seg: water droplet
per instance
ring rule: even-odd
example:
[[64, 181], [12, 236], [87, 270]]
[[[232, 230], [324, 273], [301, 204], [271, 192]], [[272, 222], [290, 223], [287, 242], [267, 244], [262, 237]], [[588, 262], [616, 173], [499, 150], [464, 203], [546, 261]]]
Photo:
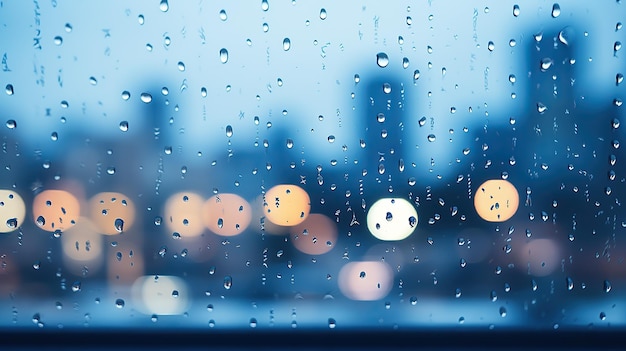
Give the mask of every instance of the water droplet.
[[139, 14], [141, 15], [138, 15], [137, 19], [139, 24], [142, 25], [145, 23], [145, 19], [143, 15]]
[[80, 281], [76, 281], [72, 284], [71, 289], [73, 292], [77, 292], [81, 291], [81, 283]]
[[501, 317], [506, 317], [507, 313], [507, 311], [505, 307], [500, 307], [499, 312]]
[[623, 74], [619, 73], [616, 74], [615, 82], [616, 80], [616, 85], [618, 85], [622, 83], [624, 79], [624, 78]]
[[[177, 64], [178, 70], [182, 72], [185, 71], [186, 68], [184, 62], [180, 61]], [[164, 95], [166, 95], [165, 93]]]
[[327, 138], [328, 142], [330, 143], [334, 143], [335, 141], [335, 136], [333, 135], [329, 135]]
[[413, 80], [414, 84], [417, 82], [420, 77], [420, 72], [419, 70], [415, 70], [413, 74]]
[[536, 104], [537, 110], [538, 112], [542, 114], [543, 113], [547, 110], [547, 108], [543, 103], [539, 102]]
[[388, 83], [384, 83], [383, 86], [383, 92], [386, 94], [390, 94], [392, 90], [391, 85]]
[[548, 70], [553, 64], [553, 60], [551, 58], [547, 57], [541, 60], [540, 65], [541, 71], [544, 72]]
[[115, 304], [115, 306], [119, 309], [123, 308], [125, 305], [125, 301], [122, 299], [116, 299]]
[[17, 124], [15, 120], [11, 119], [6, 121], [5, 126], [9, 129], [15, 129], [17, 126]]
[[335, 319], [331, 318], [329, 318], [328, 321], [328, 325], [330, 329], [332, 329], [336, 328], [336, 323]]
[[219, 53], [220, 58], [220, 62], [224, 64], [228, 62], [229, 56], [228, 58], [228, 53], [227, 49], [223, 48], [222, 48]]
[[6, 226], [10, 229], [12, 230], [17, 228], [18, 226], [18, 222], [17, 218], [11, 218], [6, 220]]
[[293, 148], [293, 146], [294, 144], [292, 139], [287, 139], [286, 144], [287, 148], [289, 149]]
[[123, 233], [124, 220], [120, 218], [116, 218], [114, 222], [114, 226], [117, 232], [121, 233], [122, 231]]
[[10, 96], [14, 94], [14, 88], [12, 84], [7, 84], [5, 88], [5, 90], [6, 94]]
[[159, 8], [162, 12], [166, 12], [170, 9], [169, 8], [168, 0], [161, 0], [160, 3]]
[[561, 9], [559, 4], [558, 3], [554, 3], [552, 9], [551, 15], [554, 19], [555, 18], [559, 17], [561, 13]]
[[612, 125], [613, 129], [618, 129], [620, 125], [620, 121], [616, 116], [612, 121]]
[[513, 7], [513, 13], [514, 17], [518, 17], [520, 14], [520, 9], [519, 5], [515, 4]]
[[325, 20], [327, 17], [327, 12], [325, 8], [322, 8], [320, 11], [320, 12], [319, 16], [321, 20]]
[[223, 284], [224, 288], [228, 290], [231, 289], [232, 285], [232, 277], [230, 276], [225, 276]]
[[406, 57], [404, 57], [402, 62], [402, 66], [405, 70], [406, 69], [409, 67], [409, 59]]
[[226, 21], [227, 19], [227, 15], [225, 10], [223, 8], [219, 13], [219, 17], [222, 21]]
[[387, 54], [382, 52], [379, 52], [376, 56], [376, 61], [378, 66], [382, 68], [387, 67], [389, 60]]
[[262, 26], [263, 32], [267, 33], [269, 31], [269, 27], [268, 23], [263, 23]]
[[257, 318], [251, 318], [249, 322], [250, 327], [252, 328], [256, 328], [258, 323], [256, 319]]
[[262, 0], [261, 5], [261, 9], [264, 11], [268, 11], [269, 9], [269, 5], [268, 0]]
[[42, 216], [38, 216], [36, 220], [36, 224], [40, 226], [44, 226], [45, 224], [45, 218]]
[[616, 52], [620, 50], [622, 46], [622, 43], [620, 41], [616, 41], [614, 44], [614, 52]]
[[422, 117], [418, 120], [418, 123], [421, 128], [422, 127], [426, 124], [426, 117], [424, 116]]
[[427, 140], [430, 142], [434, 142], [436, 140], [436, 136], [434, 134], [430, 134], [427, 136]]
[[494, 45], [493, 41], [489, 41], [488, 44], [487, 48], [488, 48], [489, 51], [493, 52], [495, 48], [495, 43]]
[[231, 138], [233, 134], [233, 129], [231, 125], [227, 125], [226, 128], [226, 136], [229, 138]]
[[63, 41], [63, 38], [60, 36], [55, 36], [53, 40], [54, 44], [58, 46], [62, 45]]
[[601, 312], [599, 315], [600, 320], [603, 321], [606, 319], [606, 315], [605, 312]]
[[283, 50], [288, 52], [291, 46], [291, 42], [289, 38], [284, 38], [283, 41]]
[[567, 26], [562, 30], [559, 32], [558, 37], [559, 41], [565, 45], [569, 45], [574, 36], [574, 31], [572, 27]]
[[119, 125], [119, 129], [123, 132], [127, 132], [129, 127], [129, 125], [127, 121], [121, 121]]
[[152, 100], [152, 95], [148, 93], [142, 93], [140, 97], [141, 101], [145, 103], [150, 103]]

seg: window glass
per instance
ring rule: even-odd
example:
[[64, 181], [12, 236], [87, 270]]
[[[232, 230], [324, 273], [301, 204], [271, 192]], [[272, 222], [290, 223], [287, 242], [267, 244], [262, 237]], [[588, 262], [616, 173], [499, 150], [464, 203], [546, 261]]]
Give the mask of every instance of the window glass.
[[33, 330], [71, 328], [262, 330], [409, 330], [425, 328], [547, 330], [626, 325], [626, 309], [622, 292], [626, 287], [626, 217], [622, 204], [626, 194], [622, 132], [624, 9], [619, 0], [599, 3], [530, 1], [428, 2], [192, 1], [75, 2], [38, 0], [0, 2], [0, 107], [0, 327]]

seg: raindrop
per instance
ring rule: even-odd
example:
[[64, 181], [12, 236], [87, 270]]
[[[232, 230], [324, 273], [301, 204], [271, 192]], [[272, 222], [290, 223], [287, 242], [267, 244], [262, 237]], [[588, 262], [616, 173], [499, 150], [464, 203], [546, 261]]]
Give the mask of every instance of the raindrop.
[[152, 97], [151, 94], [147, 93], [142, 93], [140, 97], [141, 101], [145, 103], [150, 103], [152, 101]]
[[145, 23], [145, 19], [143, 15], [139, 14], [141, 15], [138, 15], [137, 19], [139, 24], [142, 25]]
[[77, 292], [81, 291], [81, 283], [80, 281], [76, 281], [72, 284], [71, 289], [73, 292]]
[[574, 286], [574, 283], [572, 278], [571, 277], [567, 277], [566, 280], [566, 286], [568, 291], [569, 291], [573, 290]]
[[553, 60], [551, 58], [547, 57], [541, 60], [540, 65], [541, 71], [544, 72], [548, 70], [553, 64]]
[[17, 125], [16, 121], [12, 119], [6, 121], [5, 126], [9, 129], [15, 129]]
[[122, 231], [123, 233], [124, 220], [120, 218], [116, 218], [114, 222], [114, 226], [117, 232], [121, 233]]
[[126, 91], [123, 91], [121, 95], [122, 99], [126, 101], [130, 99], [131, 95], [130, 92]]
[[256, 328], [257, 326], [257, 322], [256, 318], [251, 318], [249, 322], [250, 327], [252, 328]]
[[319, 16], [321, 20], [325, 20], [327, 17], [327, 12], [325, 8], [322, 8], [320, 11], [320, 12]]
[[169, 8], [168, 0], [161, 0], [159, 7], [159, 8], [162, 12], [166, 12], [170, 9]]
[[389, 60], [387, 54], [382, 52], [379, 52], [376, 56], [376, 61], [378, 66], [382, 68], [387, 67]]
[[226, 128], [226, 136], [229, 138], [231, 138], [233, 134], [233, 129], [231, 125], [227, 125]]
[[220, 62], [224, 64], [228, 62], [228, 53], [227, 49], [223, 48], [222, 48], [219, 53], [220, 57]]
[[336, 327], [336, 323], [335, 319], [331, 318], [329, 318], [328, 321], [328, 325], [330, 329], [334, 329]]
[[262, 0], [261, 5], [261, 9], [264, 11], [268, 11], [269, 9], [269, 5], [268, 0]]
[[409, 219], [409, 224], [411, 228], [415, 227], [417, 224], [417, 218], [413, 216], [410, 216]]
[[537, 110], [540, 113], [544, 113], [547, 109], [547, 108], [543, 103], [539, 102], [536, 104]]
[[618, 129], [620, 125], [620, 121], [616, 116], [612, 121], [612, 125], [613, 129]]
[[405, 70], [406, 69], [409, 67], [409, 59], [406, 57], [404, 57], [402, 62], [402, 66]]
[[232, 285], [232, 277], [230, 276], [226, 276], [224, 279], [223, 285], [226, 290], [231, 289]]
[[413, 79], [414, 85], [420, 77], [420, 72], [419, 70], [415, 70], [413, 75]]
[[5, 90], [6, 94], [10, 96], [14, 94], [14, 88], [12, 84], [7, 84], [5, 88]]
[[500, 307], [499, 312], [501, 317], [506, 317], [507, 313], [507, 311], [505, 307]]
[[11, 218], [6, 220], [6, 226], [10, 229], [14, 229], [18, 227], [18, 222], [17, 218]]
[[123, 308], [125, 305], [125, 301], [122, 299], [116, 299], [115, 304], [115, 306], [119, 309]]
[[283, 50], [285, 51], [289, 51], [291, 46], [291, 43], [289, 38], [284, 38], [283, 41]]
[[418, 123], [420, 127], [424, 126], [426, 123], [426, 117], [424, 116], [418, 120]]
[[554, 3], [552, 9], [551, 16], [554, 18], [556, 18], [560, 16], [561, 12], [560, 6], [558, 3]]
[[225, 10], [223, 8], [219, 13], [219, 17], [222, 21], [226, 21], [227, 19], [227, 15]]
[[45, 218], [42, 216], [38, 216], [36, 220], [36, 224], [39, 226], [44, 226], [45, 224]]
[[430, 142], [434, 142], [436, 140], [436, 136], [434, 134], [430, 134], [427, 136], [427, 140]]
[[614, 52], [616, 52], [620, 50], [622, 46], [622, 43], [620, 41], [616, 41], [614, 44]]
[[622, 83], [624, 79], [624, 78], [623, 74], [619, 73], [616, 74], [615, 82], [616, 80], [616, 85], [618, 85]]
[[129, 125], [127, 121], [121, 121], [119, 125], [119, 129], [123, 132], [127, 132], [129, 127]]
[[386, 94], [390, 94], [392, 90], [391, 85], [388, 83], [384, 83], [383, 86], [383, 92]]
[[487, 45], [489, 51], [493, 52], [495, 48], [495, 43], [494, 45], [493, 41], [489, 41], [488, 43], [488, 47]]
[[62, 45], [63, 41], [63, 38], [61, 36], [58, 36], [54, 37], [54, 44], [58, 46]]
[[[184, 62], [180, 61], [177, 64], [178, 70], [182, 72], [185, 71], [185, 67], [186, 69]], [[166, 95], [165, 93], [164, 95]]]
[[606, 319], [606, 315], [605, 312], [601, 312], [599, 315], [600, 320], [604, 321]]
[[558, 40], [565, 45], [569, 45], [573, 37], [574, 33], [572, 28], [568, 26], [559, 32], [558, 36]]
[[520, 14], [520, 9], [519, 5], [515, 4], [513, 7], [513, 13], [514, 17], [518, 17]]

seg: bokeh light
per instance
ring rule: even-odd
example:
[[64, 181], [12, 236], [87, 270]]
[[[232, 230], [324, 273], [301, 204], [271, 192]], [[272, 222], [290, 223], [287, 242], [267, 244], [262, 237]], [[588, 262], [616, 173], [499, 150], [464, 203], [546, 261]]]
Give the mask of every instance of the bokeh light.
[[483, 219], [490, 222], [503, 222], [511, 218], [517, 211], [519, 204], [519, 195], [517, 190], [509, 181], [502, 179], [492, 179], [485, 182], [478, 187], [474, 194], [474, 206], [478, 215]]
[[252, 203], [253, 207], [253, 213], [250, 228], [256, 232], [261, 234], [280, 235], [286, 235], [289, 233], [290, 227], [276, 224], [267, 219], [265, 215], [264, 199], [264, 195], [259, 195], [254, 199]]
[[414, 231], [418, 222], [418, 215], [412, 204], [406, 200], [401, 198], [383, 198], [376, 201], [369, 209], [367, 216], [367, 226], [371, 234], [375, 237], [381, 240], [390, 241], [402, 240], [411, 235]]
[[45, 190], [37, 195], [33, 201], [33, 220], [38, 227], [48, 232], [63, 231], [75, 225], [80, 215], [80, 206], [79, 202], [75, 196], [68, 192], [63, 190]]
[[8, 190], [0, 189], [0, 233], [7, 233], [15, 230], [22, 225], [26, 214], [26, 206], [21, 196], [14, 191]]
[[524, 270], [529, 274], [535, 276], [546, 276], [551, 274], [557, 269], [561, 267], [561, 258], [559, 246], [551, 239], [535, 239], [524, 244], [518, 254], [518, 260], [520, 268]]
[[61, 237], [63, 253], [63, 258], [65, 266], [72, 274], [79, 276], [85, 276], [98, 272], [102, 265], [103, 257], [103, 249], [104, 241], [97, 228], [89, 218], [81, 217], [76, 225], [65, 231]]
[[352, 300], [371, 301], [382, 299], [391, 291], [393, 283], [393, 270], [387, 263], [378, 261], [362, 261], [358, 262], [352, 262], [347, 264], [342, 267], [339, 273], [338, 282], [340, 290], [345, 296]]
[[175, 315], [184, 313], [189, 305], [189, 290], [187, 285], [184, 280], [176, 276], [156, 275], [139, 277], [133, 284], [131, 289], [133, 300], [140, 311], [149, 315], [153, 314], [160, 315]]
[[205, 228], [201, 210], [204, 202], [202, 196], [192, 192], [179, 192], [169, 197], [165, 205], [164, 219], [168, 229], [172, 232], [180, 233], [181, 238], [199, 236], [203, 232]]
[[89, 201], [90, 213], [90, 217], [97, 229], [99, 233], [109, 235], [119, 234], [132, 227], [135, 220], [135, 207], [133, 203], [128, 197], [123, 194], [115, 192], [101, 192], [92, 197]]
[[303, 222], [309, 214], [311, 207], [310, 198], [307, 192], [303, 189], [295, 185], [285, 184], [281, 184], [273, 187], [266, 192], [263, 205], [266, 218], [270, 221], [278, 225], [287, 226], [292, 226], [297, 225]]
[[292, 244], [301, 252], [311, 255], [320, 255], [329, 252], [335, 246], [338, 235], [337, 223], [323, 214], [312, 213], [301, 223], [290, 228], [290, 236]]
[[223, 193], [225, 194], [214, 195], [205, 202], [202, 209], [202, 213], [205, 226], [214, 233], [223, 236], [232, 236], [240, 234], [249, 226], [252, 218], [252, 209], [250, 204], [243, 198], [235, 194]]

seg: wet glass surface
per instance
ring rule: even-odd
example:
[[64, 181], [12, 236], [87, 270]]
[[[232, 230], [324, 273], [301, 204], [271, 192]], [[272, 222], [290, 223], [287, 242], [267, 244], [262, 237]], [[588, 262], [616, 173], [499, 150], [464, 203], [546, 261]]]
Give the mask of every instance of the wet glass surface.
[[0, 88], [0, 278], [0, 328], [6, 332], [90, 331], [113, 330], [158, 333], [170, 330], [224, 333], [314, 333], [468, 331], [476, 334], [503, 331], [539, 333], [579, 330], [590, 332], [623, 330], [626, 323], [625, 295], [626, 216], [621, 202], [626, 192], [622, 138], [624, 7], [619, 0], [595, 4], [580, 2], [348, 2], [262, 1], [239, 3], [205, 1], [69, 2], [36, 0], [0, 2]]

